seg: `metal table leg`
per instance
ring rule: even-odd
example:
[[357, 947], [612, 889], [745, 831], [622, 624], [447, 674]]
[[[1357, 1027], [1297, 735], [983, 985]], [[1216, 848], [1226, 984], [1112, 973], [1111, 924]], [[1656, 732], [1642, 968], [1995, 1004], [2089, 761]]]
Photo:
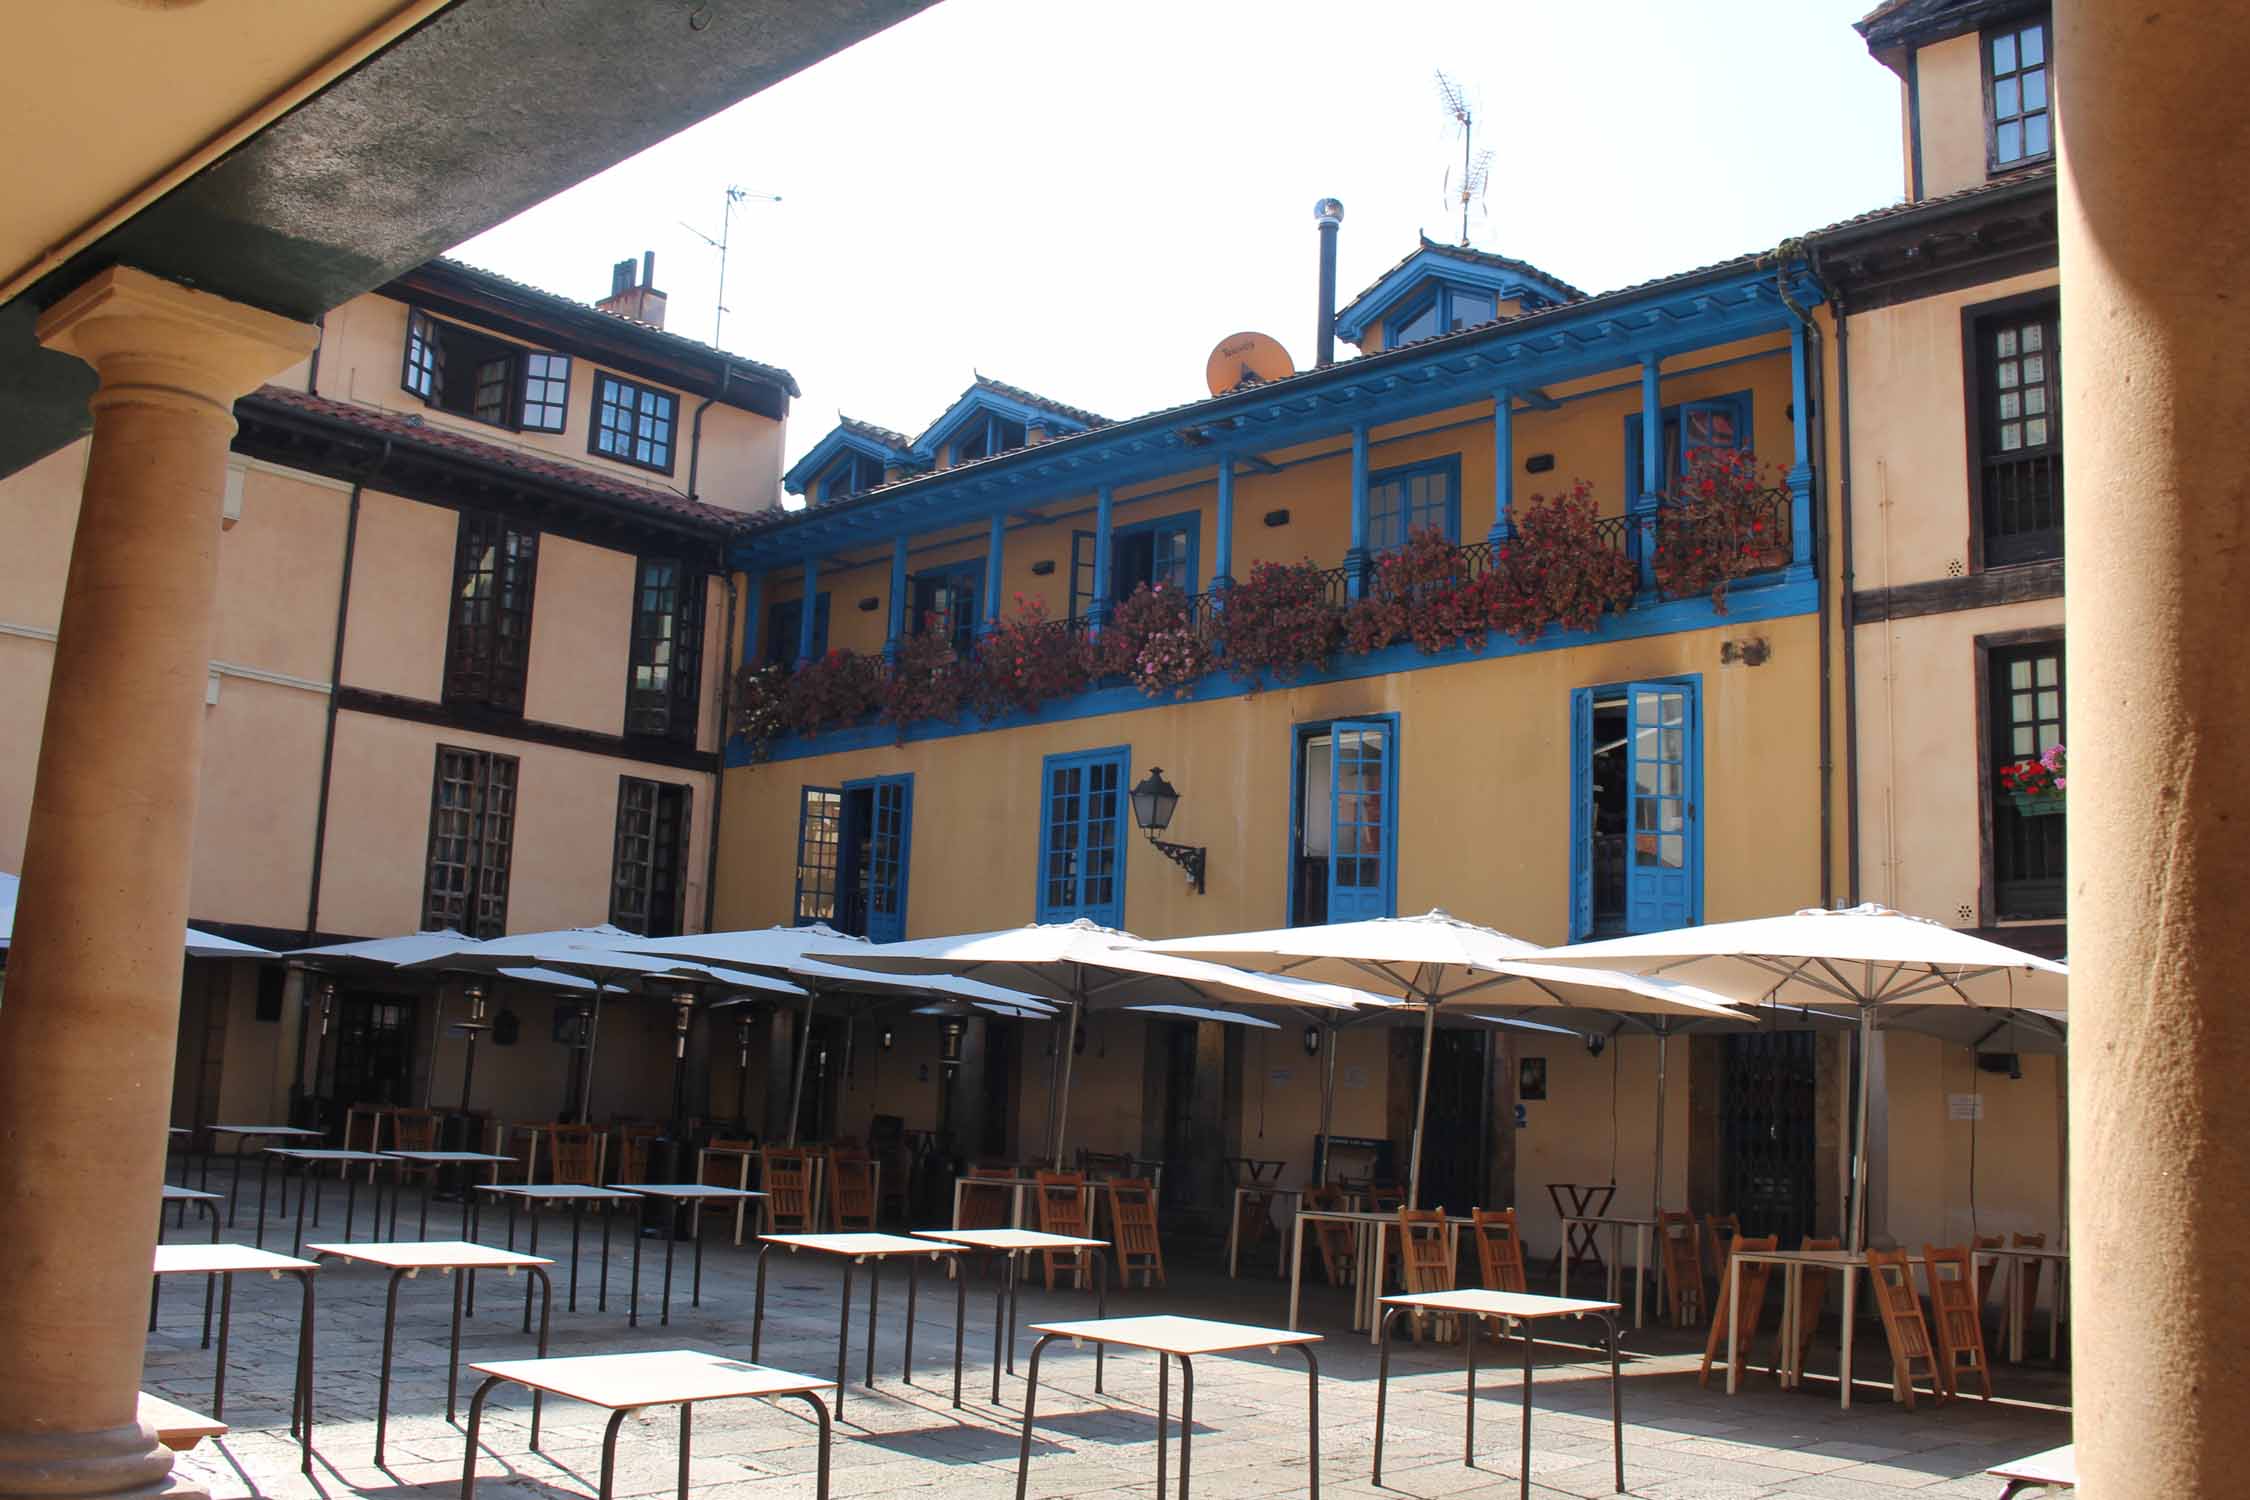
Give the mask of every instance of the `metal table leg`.
[[854, 1262], [846, 1258], [844, 1265], [839, 1331], [839, 1343], [836, 1385], [836, 1415], [841, 1418], [845, 1402], [848, 1364], [848, 1350], [852, 1285]]
[[1615, 1313], [1600, 1314], [1606, 1326], [1610, 1362], [1615, 1488], [1619, 1494], [1626, 1491], [1622, 1429], [1621, 1368], [1618, 1321]]
[[1031, 1352], [1027, 1373], [1027, 1386], [1019, 1448], [1019, 1463], [1016, 1487], [1016, 1500], [1024, 1500], [1027, 1486], [1031, 1439], [1038, 1384], [1039, 1363], [1045, 1348], [1059, 1335], [1047, 1334], [1041, 1336]]
[[[637, 1301], [642, 1255], [642, 1238], [638, 1212], [641, 1205], [635, 1202], [636, 1221], [633, 1227], [633, 1260], [629, 1296], [629, 1327], [637, 1327]], [[761, 1257], [760, 1311], [762, 1317], [763, 1293], [763, 1261]], [[753, 1363], [757, 1357], [755, 1348], [756, 1334], [754, 1329]]]
[[301, 1281], [302, 1295], [298, 1364], [292, 1407], [292, 1433], [301, 1438], [301, 1472], [309, 1474], [312, 1466], [314, 1341], [315, 1319], [314, 1271], [299, 1270], [292, 1273]]
[[568, 1290], [568, 1310], [575, 1313], [578, 1280], [584, 1199], [574, 1199], [571, 1216], [571, 1266]]
[[1298, 1345], [1298, 1349], [1308, 1366], [1308, 1435], [1309, 1477], [1308, 1500], [1319, 1500], [1319, 1433], [1320, 1429], [1318, 1393], [1319, 1370], [1316, 1356], [1310, 1345]]
[[1465, 1376], [1464, 1467], [1474, 1468], [1474, 1420], [1476, 1409], [1477, 1348], [1482, 1332], [1482, 1319], [1464, 1314], [1456, 1320], [1458, 1333], [1465, 1347]]
[[817, 1422], [819, 1436], [818, 1445], [815, 1500], [829, 1500], [832, 1423], [828, 1409], [815, 1392], [794, 1393], [812, 1408]]
[[[540, 1214], [537, 1203], [526, 1200], [525, 1207], [529, 1222], [529, 1239], [527, 1253], [536, 1256], [539, 1248]], [[532, 1305], [532, 1286], [527, 1282], [523, 1316], [523, 1331], [530, 1332]]]
[[965, 1331], [967, 1267], [960, 1256], [955, 1256], [951, 1267], [956, 1288], [956, 1323], [954, 1341], [953, 1378], [951, 1404], [953, 1409], [958, 1410], [962, 1407], [961, 1397], [963, 1362], [963, 1348]]
[[865, 1384], [871, 1391], [876, 1385], [875, 1367], [880, 1280], [880, 1274], [883, 1258], [878, 1256], [870, 1258], [867, 1303], [867, 1331], [865, 1355]]
[[761, 1243], [757, 1259], [751, 1356], [753, 1364], [759, 1361], [763, 1318], [766, 1294], [767, 1259], [773, 1247], [770, 1243]]
[[1155, 1493], [1160, 1497], [1165, 1495], [1169, 1413], [1169, 1356], [1159, 1351], [1159, 1397], [1156, 1420], [1157, 1440]]
[[223, 1422], [227, 1358], [231, 1327], [231, 1298], [234, 1275], [230, 1273], [221, 1276], [222, 1284], [220, 1304], [218, 1348], [214, 1380], [213, 1417]]
[[1192, 1447], [1193, 1368], [1191, 1358], [1181, 1354], [1178, 1358], [1182, 1380], [1180, 1466], [1180, 1500], [1188, 1500], [1190, 1490]]
[[691, 1307], [700, 1309], [700, 1285], [704, 1248], [704, 1239], [701, 1231], [700, 1208], [699, 1203], [695, 1212], [691, 1217], [691, 1236], [694, 1244], [693, 1269], [691, 1288]]
[[902, 1366], [902, 1383], [912, 1387], [912, 1360], [914, 1331], [917, 1305], [919, 1256], [909, 1256], [908, 1261], [908, 1276], [909, 1280]]
[[1521, 1423], [1519, 1489], [1520, 1500], [1529, 1500], [1529, 1470], [1531, 1466], [1531, 1433], [1534, 1337], [1532, 1320], [1520, 1320], [1523, 1347], [1522, 1364]]
[[615, 1205], [611, 1202], [605, 1202], [602, 1218], [602, 1260], [598, 1286], [597, 1311], [606, 1312], [606, 1294], [607, 1278], [611, 1248], [611, 1229], [615, 1214]]
[[393, 1270], [389, 1280], [386, 1297], [381, 1360], [379, 1366], [377, 1419], [373, 1462], [378, 1469], [384, 1466], [388, 1406], [390, 1394], [398, 1292], [401, 1281], [413, 1273], [408, 1268]]
[[[672, 1287], [677, 1238], [677, 1217], [675, 1211], [667, 1211], [666, 1216], [666, 1253], [661, 1310], [660, 1326], [669, 1326], [669, 1305]], [[676, 1205], [668, 1205], [669, 1209], [676, 1209]]]
[[1382, 1482], [1382, 1469], [1387, 1413], [1387, 1394], [1393, 1326], [1403, 1309], [1395, 1306], [1385, 1310], [1378, 1339], [1379, 1357], [1377, 1402], [1375, 1424], [1372, 1484], [1379, 1487]]

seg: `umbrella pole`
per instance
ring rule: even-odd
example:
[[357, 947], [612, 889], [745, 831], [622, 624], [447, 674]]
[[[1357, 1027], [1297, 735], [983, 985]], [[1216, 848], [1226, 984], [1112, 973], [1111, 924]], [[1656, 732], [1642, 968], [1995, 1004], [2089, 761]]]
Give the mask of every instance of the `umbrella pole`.
[[1657, 1031], [1655, 1156], [1653, 1168], [1652, 1203], [1651, 1218], [1662, 1212], [1665, 1158], [1664, 1153], [1666, 1114], [1668, 1048], [1670, 1029], [1667, 1024]]
[[805, 1075], [812, 1039], [813, 1009], [817, 991], [807, 990], [794, 1075], [786, 1144], [791, 1147], [797, 1146]]
[[601, 990], [597, 987], [595, 1003], [592, 1010], [581, 1067], [581, 1087], [579, 1093], [578, 1123], [585, 1124], [590, 1121], [593, 1065], [603, 1004]]
[[1435, 1025], [1436, 1003], [1434, 995], [1424, 994], [1425, 1016], [1422, 1043], [1421, 1067], [1412, 1140], [1412, 1155], [1407, 1206], [1416, 1209], [1420, 1208], [1419, 1191]]
[[1872, 1044], [1874, 1032], [1873, 1006], [1863, 1004], [1860, 1008], [1859, 1046], [1859, 1086], [1856, 1114], [1851, 1238], [1849, 1248], [1855, 1252], [1864, 1250], [1866, 1238], [1869, 1124], [1872, 1083]]
[[1320, 1136], [1315, 1164], [1314, 1187], [1326, 1186], [1330, 1139], [1332, 1130], [1337, 1048], [1334, 1026], [1323, 1021], [1321, 1025], [1324, 1058]]
[[1067, 1126], [1067, 1114], [1072, 1074], [1072, 1062], [1075, 1051], [1079, 1024], [1079, 1004], [1074, 1003], [1069, 1007], [1065, 1033], [1061, 1042], [1060, 1065], [1061, 1085], [1054, 1112], [1053, 1141], [1053, 1170], [1060, 1171], [1064, 1169], [1063, 1159]]

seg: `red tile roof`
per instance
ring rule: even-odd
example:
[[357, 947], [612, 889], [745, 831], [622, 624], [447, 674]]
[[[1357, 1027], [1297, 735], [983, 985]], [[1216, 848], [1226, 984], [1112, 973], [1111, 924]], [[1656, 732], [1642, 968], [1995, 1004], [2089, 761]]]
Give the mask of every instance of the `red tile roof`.
[[1108, 426], [1110, 420], [1096, 413], [1048, 398], [1023, 388], [985, 376], [973, 370], [974, 383], [971, 389], [981, 388], [1063, 416], [1092, 427]]

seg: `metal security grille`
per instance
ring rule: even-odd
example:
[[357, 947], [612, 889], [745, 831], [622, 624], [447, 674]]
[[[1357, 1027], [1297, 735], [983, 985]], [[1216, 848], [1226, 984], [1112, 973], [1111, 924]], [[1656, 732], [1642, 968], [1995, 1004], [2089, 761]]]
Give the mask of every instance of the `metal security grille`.
[[646, 937], [672, 937], [681, 931], [681, 875], [690, 788], [621, 776], [615, 844], [610, 922], [626, 930]]
[[2061, 641], [1991, 652], [1987, 668], [1990, 682], [1992, 873], [1997, 918], [2059, 917], [2065, 912], [2067, 815], [2059, 808], [2024, 809], [1998, 788], [2000, 769], [2008, 764], [2035, 759], [2064, 740], [2065, 664]]
[[1984, 375], [1981, 470], [1983, 558], [1986, 567], [2060, 557], [2064, 477], [2060, 416], [2059, 321], [2056, 305], [2052, 304], [1982, 321], [1979, 334]]
[[1721, 1107], [1721, 1160], [1724, 1172], [1722, 1210], [1739, 1214], [1746, 1235], [1778, 1234], [1788, 1248], [1813, 1231], [1815, 1219], [1815, 1035], [1805, 1031], [1763, 1035], [1726, 1037]]
[[511, 529], [498, 515], [463, 511], [459, 526], [444, 692], [447, 703], [474, 703], [511, 713], [522, 713], [536, 573], [538, 533]]
[[641, 559], [639, 566], [625, 725], [627, 733], [691, 743], [695, 737], [700, 695], [700, 655], [704, 609], [704, 578], [675, 559]]
[[515, 757], [440, 745], [437, 752], [422, 926], [427, 930], [453, 929], [480, 940], [505, 935], [518, 768]]

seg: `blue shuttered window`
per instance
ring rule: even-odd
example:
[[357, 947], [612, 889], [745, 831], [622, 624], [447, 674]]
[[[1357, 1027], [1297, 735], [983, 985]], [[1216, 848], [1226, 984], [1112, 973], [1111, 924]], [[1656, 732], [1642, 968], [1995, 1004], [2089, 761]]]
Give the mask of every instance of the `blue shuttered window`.
[[[769, 607], [764, 658], [768, 665], [795, 665], [799, 645], [803, 605], [801, 599], [779, 602]], [[824, 591], [816, 596], [812, 659], [826, 655], [829, 631], [831, 595]]]
[[1459, 542], [1460, 486], [1460, 461], [1458, 455], [1434, 461], [1378, 471], [1369, 476], [1368, 546], [1375, 553], [1402, 547], [1413, 532], [1435, 528], [1452, 544]]
[[[1188, 512], [1113, 528], [1110, 603], [1122, 602], [1142, 584], [1193, 594], [1197, 593], [1201, 513]], [[1070, 618], [1088, 618], [1092, 600], [1096, 535], [1082, 531], [1073, 533]]]
[[912, 777], [906, 775], [844, 783], [840, 887], [844, 898], [845, 929], [876, 942], [892, 942], [904, 939], [912, 807]]
[[1064, 922], [1083, 917], [1110, 927], [1123, 926], [1124, 863], [1122, 853], [1129, 748], [1119, 748], [1047, 757], [1044, 761], [1037, 916], [1040, 922]]
[[1701, 721], [1699, 679], [1689, 678], [1577, 690], [1572, 701], [1571, 884], [1571, 936], [1657, 931], [1696, 923], [1702, 919]]
[[1335, 922], [1392, 915], [1395, 902], [1393, 872], [1395, 845], [1393, 727], [1379, 721], [1339, 721], [1332, 725], [1331, 760], [1328, 921]]

